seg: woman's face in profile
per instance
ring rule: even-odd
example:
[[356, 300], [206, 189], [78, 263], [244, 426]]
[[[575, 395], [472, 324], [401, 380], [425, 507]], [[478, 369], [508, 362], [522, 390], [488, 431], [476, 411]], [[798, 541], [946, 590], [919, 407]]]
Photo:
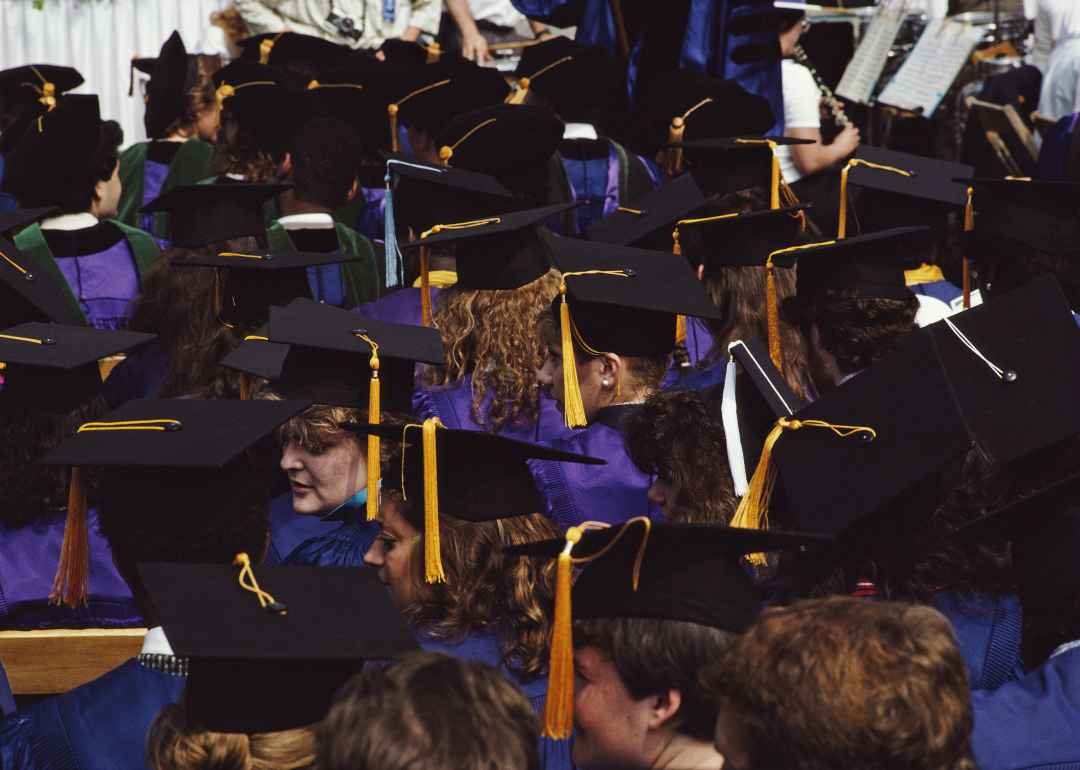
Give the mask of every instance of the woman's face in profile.
[[379, 536], [364, 557], [364, 563], [376, 569], [381, 580], [399, 610], [420, 599], [420, 593], [414, 581], [413, 558], [419, 552], [420, 532], [411, 526], [401, 513], [397, 505], [384, 497], [379, 510]]

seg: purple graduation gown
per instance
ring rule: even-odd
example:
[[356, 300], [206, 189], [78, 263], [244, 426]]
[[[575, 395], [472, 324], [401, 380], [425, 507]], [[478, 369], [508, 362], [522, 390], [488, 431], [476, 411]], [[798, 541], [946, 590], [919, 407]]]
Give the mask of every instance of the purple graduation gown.
[[[449, 641], [427, 634], [422, 628], [416, 631], [417, 641], [425, 651], [440, 651], [462, 659], [482, 661], [498, 668], [524, 692], [537, 716], [542, 718], [546, 697], [547, 677], [533, 678], [524, 678], [512, 671], [502, 663], [503, 651], [503, 640], [496, 632], [470, 632], [464, 639]], [[541, 770], [573, 770], [574, 766], [570, 758], [573, 742], [573, 736], [568, 740], [557, 740], [541, 737], [538, 745]]]
[[673, 361], [662, 386], [663, 389], [668, 389], [680, 381], [688, 373], [707, 355], [713, 344], [713, 336], [702, 319], [692, 318], [686, 318], [686, 337], [685, 344], [689, 358], [688, 366], [684, 367]]
[[960, 591], [951, 587], [938, 591], [933, 598], [933, 606], [946, 616], [953, 627], [958, 646], [965, 661], [971, 690], [983, 689], [992, 691], [1024, 675], [1026, 671], [1019, 651], [1022, 617], [1021, 607], [1015, 595], [1000, 596]]
[[[421, 288], [406, 287], [392, 293], [378, 300], [362, 304], [359, 308], [352, 308], [353, 312], [380, 320], [409, 325], [422, 326]], [[437, 309], [438, 296], [441, 291], [438, 287], [431, 287], [432, 301], [432, 313]]]
[[75, 608], [51, 604], [49, 598], [54, 582], [64, 534], [66, 513], [62, 511], [51, 512], [36, 521], [17, 529], [0, 524], [0, 630], [35, 630], [65, 628], [137, 628], [145, 624], [128, 586], [115, 569], [108, 544], [98, 530], [98, 509], [92, 507], [88, 513], [90, 580], [88, 605]]
[[1080, 741], [1077, 736], [1080, 723], [1080, 648], [1072, 648], [1054, 656], [1023, 678], [1003, 685], [994, 691], [976, 690], [971, 693], [974, 716], [972, 743], [976, 761], [981, 770], [1016, 770], [1040, 768], [1044, 770], [1080, 770]]
[[598, 521], [614, 525], [643, 515], [661, 521], [660, 507], [647, 499], [647, 492], [655, 478], [640, 472], [627, 456], [619, 424], [621, 419], [635, 405], [618, 405], [600, 409], [593, 424], [568, 439], [557, 439], [541, 443], [560, 450], [569, 451], [604, 459], [608, 465], [589, 465], [530, 459], [529, 465], [545, 506], [544, 513], [564, 530], [587, 521]]
[[272, 564], [284, 563], [286, 557], [302, 543], [312, 538], [327, 534], [339, 526], [336, 522], [323, 521], [319, 516], [310, 516], [297, 514], [292, 503], [292, 493], [290, 489], [270, 502], [270, 520], [271, 526], [269, 546], [265, 563]]
[[[121, 238], [118, 242], [100, 252], [56, 257], [56, 262], [80, 305], [91, 327], [103, 329], [124, 329], [127, 325], [127, 315], [130, 303], [139, 294], [139, 276], [133, 253], [126, 239]], [[46, 231], [51, 235], [60, 231]]]
[[[416, 388], [413, 398], [413, 413], [422, 419], [439, 418], [443, 426], [448, 428], [492, 432], [488, 426], [482, 426], [474, 419], [472, 407], [473, 399], [472, 389], [473, 375], [469, 374], [455, 382], [445, 386]], [[546, 389], [540, 388], [540, 413], [537, 422], [532, 425], [520, 425], [504, 424], [499, 434], [505, 437], [530, 442], [546, 442], [556, 439], [567, 439], [581, 431], [566, 427], [562, 413], [558, 410], [556, 401]], [[485, 414], [490, 407], [492, 395], [489, 387], [480, 410]]]
[[165, 673], [142, 665], [137, 658], [133, 658], [102, 676], [59, 696], [19, 710], [0, 721], [0, 767], [27, 770], [145, 770], [144, 750], [150, 724], [164, 706], [176, 701], [184, 687], [186, 677]]

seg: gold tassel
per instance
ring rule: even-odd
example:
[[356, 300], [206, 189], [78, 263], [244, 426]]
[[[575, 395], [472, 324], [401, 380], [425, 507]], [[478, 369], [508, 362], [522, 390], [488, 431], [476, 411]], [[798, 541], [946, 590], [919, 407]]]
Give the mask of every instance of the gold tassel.
[[560, 320], [563, 366], [564, 406], [564, 423], [569, 428], [579, 428], [588, 427], [581, 398], [576, 368], [576, 358], [574, 352], [570, 318], [566, 295], [567, 289], [565, 277], [560, 286], [562, 298], [560, 306]]
[[48, 82], [42, 84], [41, 93], [41, 97], [37, 100], [48, 108], [47, 112], [51, 112], [55, 107], [57, 103], [55, 96], [55, 84]]
[[[368, 521], [378, 518], [378, 487], [381, 474], [380, 451], [379, 437], [369, 434], [367, 445], [367, 499], [366, 508]], [[372, 372], [370, 384], [369, 403], [369, 424], [379, 424], [381, 407], [380, 398], [381, 383], [378, 375], [379, 367], [379, 360], [377, 354], [377, 346], [373, 345], [373, 349], [370, 364]]]
[[67, 516], [59, 563], [50, 598], [51, 603], [62, 603], [70, 608], [87, 604], [89, 588], [89, 554], [87, 506], [81, 468], [72, 466], [71, 473]]
[[967, 191], [967, 201], [965, 207], [965, 215], [964, 228], [965, 232], [973, 231], [973, 205], [972, 201], [973, 189], [969, 187]]
[[681, 314], [677, 316], [676, 343], [685, 343], [687, 335], [687, 326], [686, 317]]
[[519, 80], [517, 89], [507, 96], [505, 103], [518, 105], [523, 104], [525, 97], [530, 85], [531, 79], [528, 77], [523, 77]]
[[436, 436], [436, 427], [440, 424], [437, 418], [425, 420], [423, 425], [424, 505], [425, 527], [425, 578], [428, 583], [441, 582], [445, 581], [445, 575], [441, 561], [439, 529]]
[[[968, 310], [971, 306], [971, 265], [969, 257], [964, 257], [962, 261], [962, 267], [963, 273], [962, 278], [963, 308]], [[965, 232], [970, 232], [973, 228], [973, 207], [972, 200], [973, 188], [969, 187], [967, 191], [968, 198], [965, 207], [965, 217], [964, 226]]]
[[431, 327], [433, 323], [428, 259], [426, 246], [420, 246], [421, 290], [422, 314], [422, 325], [425, 327]]
[[778, 304], [775, 277], [774, 271], [775, 267], [770, 256], [766, 263], [767, 275], [767, 320], [769, 340], [768, 339], [770, 357], [778, 370], [782, 371], [783, 367], [779, 336]]
[[770, 140], [768, 144], [772, 154], [772, 169], [770, 199], [770, 209], [774, 210], [780, 208], [780, 185], [781, 175], [779, 159], [776, 150], [776, 143]]
[[677, 255], [681, 255], [681, 247], [679, 239], [679, 230], [677, 227], [672, 234], [674, 244], [673, 247], [673, 254]]
[[224, 83], [216, 89], [215, 94], [216, 111], [215, 114], [215, 129], [220, 128], [221, 123], [220, 120], [224, 101], [235, 94], [235, 89], [227, 83]]
[[[689, 115], [702, 106], [714, 100], [706, 98], [688, 110], [681, 116], [674, 117], [669, 127], [668, 142], [681, 142], [685, 129], [685, 121]], [[666, 175], [673, 176], [683, 172], [683, 155], [682, 148], [674, 148], [668, 147], [663, 170]]]
[[240, 378], [240, 400], [251, 400], [251, 385], [250, 376], [246, 373], [241, 373]]
[[262, 40], [259, 47], [260, 53], [259, 63], [263, 65], [268, 65], [270, 57], [271, 51], [274, 45], [274, 40], [269, 38]]
[[390, 129], [392, 140], [392, 151], [395, 153], [401, 153], [403, 149], [400, 142], [397, 123], [398, 104], [389, 104], [388, 109], [390, 124]]
[[426, 47], [427, 53], [426, 63], [429, 64], [435, 63], [439, 61], [441, 57], [441, 48], [437, 42], [434, 42]]
[[850, 162], [843, 167], [841, 172], [840, 195], [839, 222], [838, 226], [837, 239], [842, 239], [846, 237], [847, 194], [847, 187], [848, 173], [851, 167]]
[[566, 534], [566, 545], [558, 558], [556, 590], [555, 611], [551, 635], [549, 672], [542, 733], [544, 737], [556, 739], [570, 738], [573, 719], [574, 679], [571, 600], [571, 553], [574, 545], [581, 540], [582, 531], [581, 527], [571, 527]]

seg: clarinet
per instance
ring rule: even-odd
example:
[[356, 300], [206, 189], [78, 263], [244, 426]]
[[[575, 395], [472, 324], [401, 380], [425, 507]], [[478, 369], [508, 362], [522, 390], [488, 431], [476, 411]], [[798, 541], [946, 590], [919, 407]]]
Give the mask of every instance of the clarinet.
[[832, 91], [822, 80], [802, 48], [797, 43], [794, 47], [794, 58], [809, 71], [822, 94], [822, 100], [832, 116], [833, 121], [838, 128], [842, 128], [850, 122], [840, 107]]

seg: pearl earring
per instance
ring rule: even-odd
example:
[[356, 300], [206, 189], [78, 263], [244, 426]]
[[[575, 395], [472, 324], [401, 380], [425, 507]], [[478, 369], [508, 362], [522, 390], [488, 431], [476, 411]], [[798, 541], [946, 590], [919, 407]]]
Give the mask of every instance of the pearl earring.
[[602, 386], [606, 388], [607, 386], [608, 388], [610, 384], [608, 380], [603, 380], [602, 382]]

